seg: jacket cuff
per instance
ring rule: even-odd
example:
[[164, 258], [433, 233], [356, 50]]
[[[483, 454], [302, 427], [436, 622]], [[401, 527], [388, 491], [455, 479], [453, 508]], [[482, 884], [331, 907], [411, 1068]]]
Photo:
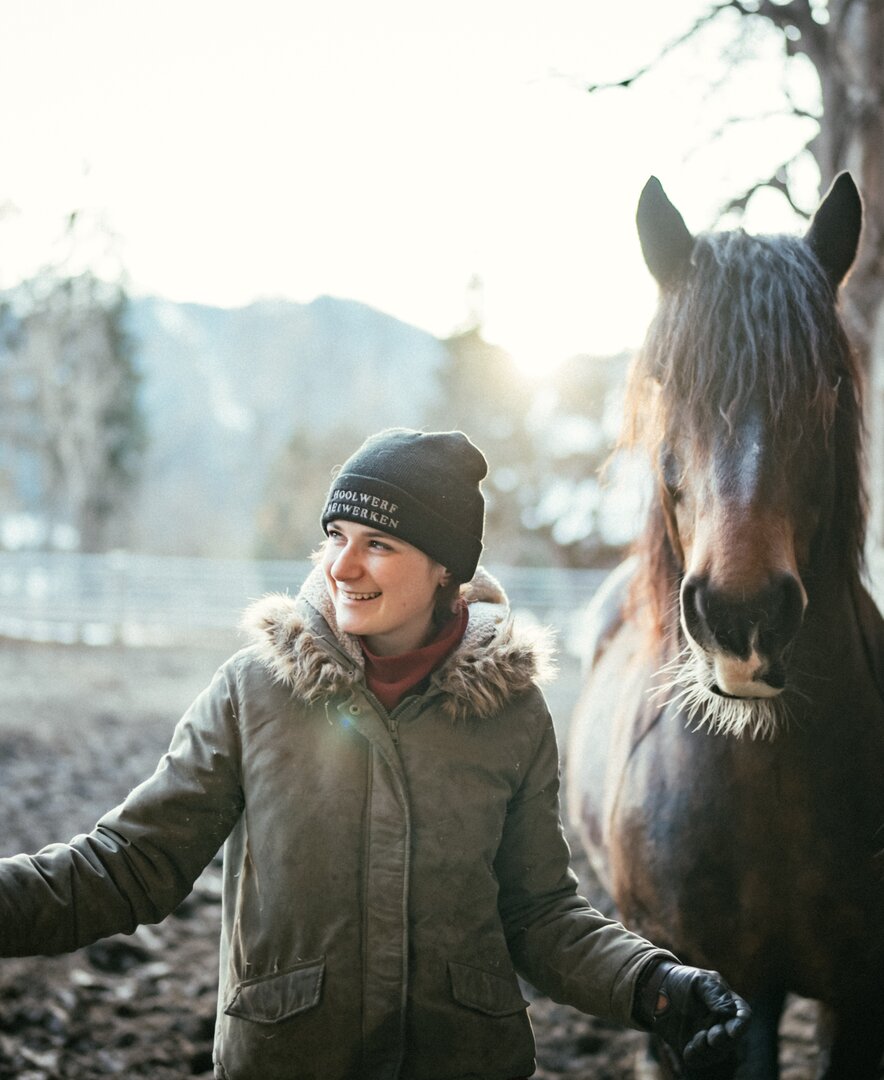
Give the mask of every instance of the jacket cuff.
[[671, 960], [663, 959], [651, 961], [638, 976], [634, 998], [633, 1017], [635, 1021], [648, 1031], [652, 1028], [655, 1016], [657, 1002], [661, 986], [669, 970], [676, 965]]

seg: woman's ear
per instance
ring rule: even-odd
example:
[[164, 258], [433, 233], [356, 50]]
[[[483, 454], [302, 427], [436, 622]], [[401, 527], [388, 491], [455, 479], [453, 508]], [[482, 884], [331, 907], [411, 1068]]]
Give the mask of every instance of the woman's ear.
[[443, 567], [439, 582], [440, 587], [445, 587], [451, 584], [452, 578], [451, 572], [447, 569]]

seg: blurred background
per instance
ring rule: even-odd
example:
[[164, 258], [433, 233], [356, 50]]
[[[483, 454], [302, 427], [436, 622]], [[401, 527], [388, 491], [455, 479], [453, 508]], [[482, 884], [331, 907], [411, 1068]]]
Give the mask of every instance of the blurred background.
[[0, 49], [0, 633], [61, 639], [156, 636], [175, 619], [228, 626], [248, 594], [298, 584], [297, 568], [319, 540], [317, 516], [332, 471], [366, 435], [388, 425], [464, 429], [489, 457], [487, 562], [519, 571], [511, 580], [528, 597], [558, 589], [568, 604], [617, 558], [638, 527], [645, 481], [642, 463], [619, 456], [602, 472], [617, 437], [624, 375], [653, 310], [656, 290], [641, 260], [634, 225], [635, 202], [648, 175], [658, 175], [692, 230], [742, 224], [752, 231], [801, 231], [833, 175], [850, 167], [864, 194], [867, 216], [861, 256], [845, 295], [845, 314], [869, 377], [874, 542], [884, 539], [881, 306], [884, 295], [884, 17], [880, 0], [678, 0], [617, 6], [589, 0], [454, 0], [442, 7], [401, 0], [302, 2], [15, 0], [3, 5]]

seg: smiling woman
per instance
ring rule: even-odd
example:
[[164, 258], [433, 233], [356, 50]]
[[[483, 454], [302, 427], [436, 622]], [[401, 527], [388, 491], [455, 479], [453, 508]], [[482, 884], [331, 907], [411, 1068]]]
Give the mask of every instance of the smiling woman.
[[395, 429], [368, 440], [343, 466], [333, 484], [321, 521], [327, 535], [321, 563], [340, 630], [364, 637], [367, 648], [380, 657], [404, 653], [427, 644], [435, 626], [451, 617], [453, 596], [448, 595], [448, 607], [439, 603], [440, 588], [471, 579], [482, 545], [484, 502], [479, 486], [488, 469], [484, 457], [461, 432], [427, 434]]
[[633, 1027], [652, 1028], [698, 1066], [729, 1058], [749, 1018], [743, 1002], [713, 973], [691, 968], [598, 912], [579, 896], [559, 813], [556, 732], [537, 682], [545, 667], [544, 640], [513, 623], [502, 588], [478, 566], [483, 538], [485, 458], [463, 433], [394, 429], [369, 438], [345, 463], [330, 489], [321, 518], [327, 540], [298, 596], [266, 596], [245, 617], [253, 643], [226, 662], [182, 719], [159, 769], [86, 834], [31, 855], [0, 860], [0, 956], [64, 952], [165, 917], [187, 896], [201, 871], [224, 843], [219, 1013], [215, 1029], [214, 1068], [217, 1080], [455, 1080], [520, 1080], [535, 1072], [534, 1040], [517, 974], [554, 999]]
[[327, 528], [327, 539], [323, 550], [322, 565], [338, 625], [344, 631], [362, 636], [368, 649], [379, 656], [393, 655], [411, 651], [426, 643], [431, 634], [437, 591], [451, 579], [445, 568], [411, 545], [388, 537], [359, 524], [334, 520]]

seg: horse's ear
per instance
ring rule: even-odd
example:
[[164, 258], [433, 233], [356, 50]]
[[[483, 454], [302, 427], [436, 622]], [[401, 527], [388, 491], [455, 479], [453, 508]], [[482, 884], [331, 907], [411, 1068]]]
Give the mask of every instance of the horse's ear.
[[644, 186], [637, 208], [636, 220], [641, 247], [647, 266], [662, 287], [674, 284], [687, 272], [694, 243], [694, 239], [679, 212], [667, 197], [659, 180], [652, 175]]
[[849, 172], [842, 172], [836, 177], [815, 213], [805, 238], [821, 263], [834, 287], [837, 288], [849, 270], [856, 255], [862, 224], [862, 203], [860, 194]]

